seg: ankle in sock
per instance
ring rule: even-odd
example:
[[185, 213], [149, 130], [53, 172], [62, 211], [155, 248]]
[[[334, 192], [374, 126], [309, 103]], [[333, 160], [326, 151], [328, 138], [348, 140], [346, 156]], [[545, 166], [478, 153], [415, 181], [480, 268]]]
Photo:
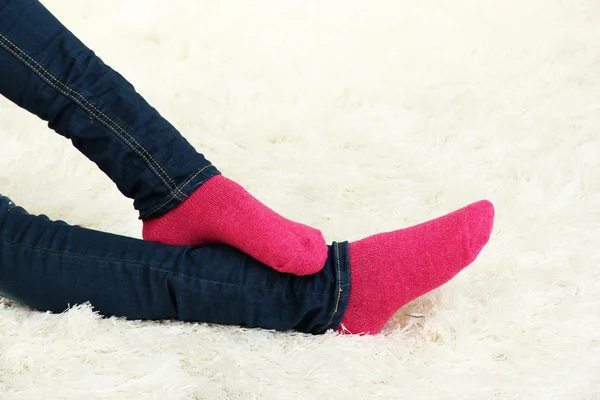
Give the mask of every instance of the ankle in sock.
[[203, 184], [179, 206], [159, 218], [143, 221], [143, 239], [171, 245], [189, 245], [198, 246], [211, 243], [224, 243], [236, 248], [278, 271], [298, 275], [314, 274], [323, 268], [327, 255], [327, 248], [325, 240], [319, 230], [286, 219], [264, 205], [238, 184], [220, 175], [216, 175]]
[[494, 211], [492, 203], [484, 200], [470, 205], [439, 218], [412, 227], [392, 232], [378, 234], [349, 244], [349, 256], [351, 275], [351, 287], [348, 307], [338, 331], [359, 334], [378, 334], [390, 318], [404, 305], [449, 281], [464, 268], [473, 262], [489, 239], [493, 227]]

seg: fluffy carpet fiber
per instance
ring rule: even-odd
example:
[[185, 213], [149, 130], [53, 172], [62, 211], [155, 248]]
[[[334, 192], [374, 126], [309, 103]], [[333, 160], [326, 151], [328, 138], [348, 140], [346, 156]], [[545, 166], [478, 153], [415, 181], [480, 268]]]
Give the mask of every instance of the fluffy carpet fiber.
[[[480, 258], [449, 284], [403, 308], [379, 337], [316, 336], [174, 322], [143, 323], [98, 317], [87, 304], [56, 316], [35, 312], [7, 300], [0, 302], [0, 399], [76, 399], [600, 399], [600, 332], [600, 3], [592, 0], [427, 1], [193, 0], [47, 0], [43, 3], [110, 65], [118, 70], [227, 175], [285, 216], [321, 228], [329, 240], [352, 239], [421, 222], [485, 197], [497, 206], [496, 230]], [[0, 191], [31, 212], [101, 230], [140, 237], [141, 225], [130, 203], [96, 167], [36, 118], [1, 99], [0, 104]]]

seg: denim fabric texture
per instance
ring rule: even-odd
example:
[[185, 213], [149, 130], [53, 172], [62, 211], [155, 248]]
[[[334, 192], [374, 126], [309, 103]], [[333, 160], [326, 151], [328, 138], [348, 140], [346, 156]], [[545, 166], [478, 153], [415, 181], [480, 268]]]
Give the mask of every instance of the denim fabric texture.
[[69, 225], [61, 221], [51, 221], [45, 216], [33, 216], [7, 198], [0, 195], [0, 295], [40, 310], [59, 313], [77, 304], [90, 303], [100, 315], [145, 320], [175, 319], [184, 321], [246, 326], [285, 331], [290, 330], [317, 334], [338, 327], [348, 304], [350, 285], [350, 273], [348, 261], [348, 243], [332, 243], [324, 269], [315, 275], [301, 277], [277, 272], [236, 249], [223, 245], [210, 245], [197, 248], [168, 246]]
[[0, 0], [0, 93], [18, 105], [48, 122], [49, 127], [72, 141], [73, 145], [110, 177], [124, 195], [134, 200], [134, 206], [142, 219], [161, 216], [177, 206], [207, 180], [219, 172], [202, 154], [198, 153], [180, 133], [136, 92], [135, 88], [118, 73], [105, 64], [64, 26], [38, 0]]

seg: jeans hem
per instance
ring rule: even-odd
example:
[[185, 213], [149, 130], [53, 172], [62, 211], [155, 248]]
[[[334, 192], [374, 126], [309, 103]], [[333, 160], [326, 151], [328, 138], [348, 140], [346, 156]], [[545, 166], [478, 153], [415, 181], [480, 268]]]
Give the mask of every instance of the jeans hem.
[[349, 302], [351, 277], [348, 247], [349, 242], [343, 242], [341, 243], [333, 242], [335, 258], [334, 263], [336, 271], [337, 277], [335, 289], [332, 293], [334, 307], [331, 313], [331, 318], [328, 324], [316, 333], [324, 333], [331, 329], [335, 329], [340, 326], [341, 323]]
[[157, 218], [167, 213], [178, 206], [184, 201], [180, 197], [186, 199], [193, 193], [203, 184], [209, 179], [221, 173], [214, 165], [208, 165], [197, 171], [179, 188], [175, 194], [170, 194], [166, 196], [153, 208], [148, 208], [140, 211], [140, 220]]

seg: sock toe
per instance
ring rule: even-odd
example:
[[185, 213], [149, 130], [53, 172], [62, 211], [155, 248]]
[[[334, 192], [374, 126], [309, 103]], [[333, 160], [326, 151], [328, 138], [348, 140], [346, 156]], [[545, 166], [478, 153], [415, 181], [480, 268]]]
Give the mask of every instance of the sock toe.
[[475, 259], [489, 240], [492, 232], [495, 213], [494, 205], [489, 200], [483, 200], [472, 204], [467, 209], [467, 224], [469, 232], [469, 242], [471, 257], [471, 261]]
[[307, 227], [310, 233], [300, 237], [298, 242], [297, 247], [302, 250], [296, 257], [290, 260], [280, 268], [274, 268], [281, 272], [286, 273], [290, 273], [301, 276], [310, 275], [317, 273], [323, 269], [327, 258], [328, 252], [327, 244], [321, 232], [316, 229]]

